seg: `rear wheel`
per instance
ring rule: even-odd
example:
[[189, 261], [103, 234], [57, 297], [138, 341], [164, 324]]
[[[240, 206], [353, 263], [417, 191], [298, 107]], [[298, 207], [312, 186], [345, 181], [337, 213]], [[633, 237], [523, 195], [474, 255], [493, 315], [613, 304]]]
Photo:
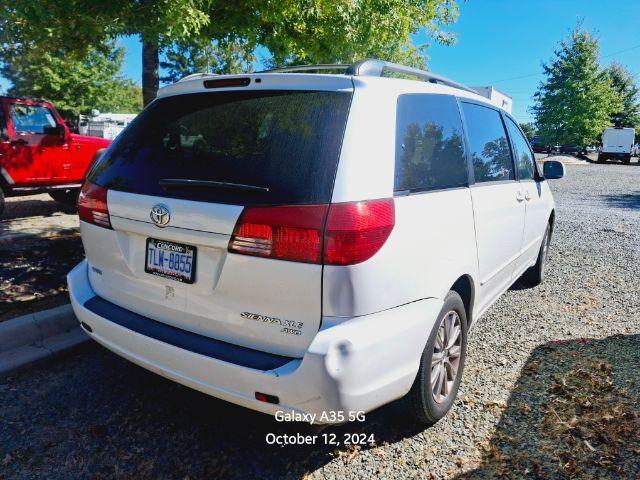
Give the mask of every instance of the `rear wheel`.
[[5, 199], [3, 190], [0, 187], [0, 217], [1, 217], [4, 211], [5, 205]]
[[550, 242], [550, 236], [551, 228], [549, 223], [547, 225], [537, 260], [535, 265], [526, 270], [522, 276], [522, 280], [527, 286], [532, 287], [539, 285], [544, 280], [547, 260]]
[[49, 195], [56, 201], [64, 204], [68, 206], [75, 206], [76, 204], [79, 192], [77, 189], [69, 189], [67, 190], [56, 190], [49, 192]]
[[421, 357], [420, 368], [410, 391], [401, 401], [404, 410], [412, 419], [426, 426], [432, 425], [445, 416], [455, 399], [462, 376], [466, 354], [467, 334], [467, 316], [463, 302], [458, 292], [450, 291], [445, 298], [444, 304], [428, 340]]
[[631, 160], [631, 156], [630, 155], [624, 158], [623, 159], [623, 163], [626, 164], [630, 164]]

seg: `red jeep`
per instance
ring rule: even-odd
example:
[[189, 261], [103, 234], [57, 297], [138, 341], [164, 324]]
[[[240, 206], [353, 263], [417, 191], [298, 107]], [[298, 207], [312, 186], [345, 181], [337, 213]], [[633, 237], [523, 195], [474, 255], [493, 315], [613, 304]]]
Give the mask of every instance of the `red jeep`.
[[105, 139], [72, 134], [61, 117], [51, 103], [41, 100], [0, 96], [0, 216], [4, 209], [4, 196], [26, 195], [47, 192], [54, 200], [69, 204], [75, 203], [79, 189], [87, 168], [97, 151], [108, 146], [111, 142]]

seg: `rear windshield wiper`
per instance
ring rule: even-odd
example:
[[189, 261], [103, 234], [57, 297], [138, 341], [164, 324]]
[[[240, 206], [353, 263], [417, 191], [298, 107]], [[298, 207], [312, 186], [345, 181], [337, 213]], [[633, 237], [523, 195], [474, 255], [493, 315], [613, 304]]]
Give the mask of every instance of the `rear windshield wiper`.
[[207, 180], [183, 179], [173, 179], [170, 178], [166, 179], [160, 179], [158, 183], [161, 187], [165, 188], [176, 187], [180, 188], [184, 187], [193, 188], [219, 188], [241, 190], [259, 192], [269, 192], [269, 188], [260, 186]]

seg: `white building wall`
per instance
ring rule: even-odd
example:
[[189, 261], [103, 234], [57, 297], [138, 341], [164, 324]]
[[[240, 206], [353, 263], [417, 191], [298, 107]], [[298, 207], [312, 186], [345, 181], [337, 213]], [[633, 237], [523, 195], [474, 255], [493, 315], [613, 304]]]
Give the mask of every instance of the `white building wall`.
[[512, 113], [513, 100], [510, 96], [499, 90], [494, 87], [488, 86], [483, 87], [470, 87], [481, 95], [487, 98], [495, 105], [503, 109], [509, 113]]

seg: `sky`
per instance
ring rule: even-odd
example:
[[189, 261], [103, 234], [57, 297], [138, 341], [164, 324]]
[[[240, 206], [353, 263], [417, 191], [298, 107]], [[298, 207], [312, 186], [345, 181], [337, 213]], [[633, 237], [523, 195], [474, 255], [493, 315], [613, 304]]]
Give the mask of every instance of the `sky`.
[[[471, 86], [493, 86], [510, 95], [514, 99], [513, 114], [517, 120], [523, 122], [531, 121], [532, 96], [543, 77], [541, 64], [550, 60], [560, 40], [582, 19], [584, 26], [598, 34], [603, 64], [618, 61], [634, 74], [640, 74], [640, 0], [468, 0], [460, 2], [460, 14], [457, 22], [445, 28], [458, 36], [454, 46], [432, 45], [427, 51], [431, 71]], [[137, 37], [127, 37], [118, 40], [127, 50], [123, 73], [139, 83], [141, 75], [141, 47]], [[417, 44], [432, 43], [424, 34], [417, 34], [414, 39]], [[0, 89], [5, 89], [8, 83], [0, 78]]]

